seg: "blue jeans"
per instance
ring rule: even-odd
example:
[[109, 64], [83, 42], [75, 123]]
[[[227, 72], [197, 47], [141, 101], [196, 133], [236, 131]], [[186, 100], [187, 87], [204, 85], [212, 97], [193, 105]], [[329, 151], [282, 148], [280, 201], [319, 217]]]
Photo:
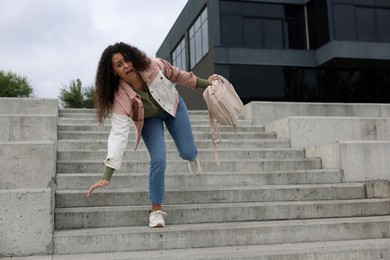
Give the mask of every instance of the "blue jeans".
[[142, 138], [149, 152], [150, 156], [149, 189], [149, 199], [152, 204], [162, 204], [164, 200], [165, 182], [164, 184], [166, 165], [166, 147], [164, 135], [164, 123], [175, 143], [178, 150], [179, 154], [182, 159], [190, 161], [194, 160], [198, 153], [196, 148], [188, 114], [187, 108], [181, 97], [179, 97], [179, 102], [175, 118], [165, 111], [158, 116], [151, 118], [146, 118], [144, 121], [144, 125], [142, 131]]

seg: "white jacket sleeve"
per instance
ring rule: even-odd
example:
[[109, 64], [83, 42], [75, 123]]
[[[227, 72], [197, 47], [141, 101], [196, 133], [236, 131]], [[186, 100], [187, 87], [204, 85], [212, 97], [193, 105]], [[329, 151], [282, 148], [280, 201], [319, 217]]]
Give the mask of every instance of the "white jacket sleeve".
[[129, 117], [124, 115], [121, 115], [113, 113], [111, 117], [111, 122], [112, 126], [108, 141], [107, 147], [108, 151], [107, 157], [104, 163], [107, 166], [114, 169], [120, 169], [122, 161], [122, 158], [128, 143], [128, 139], [131, 125], [131, 121]]

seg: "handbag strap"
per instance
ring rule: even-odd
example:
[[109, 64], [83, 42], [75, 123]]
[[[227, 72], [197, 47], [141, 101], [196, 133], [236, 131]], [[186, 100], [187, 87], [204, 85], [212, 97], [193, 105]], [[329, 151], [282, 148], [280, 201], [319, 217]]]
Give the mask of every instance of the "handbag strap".
[[[209, 122], [212, 139], [213, 149], [214, 155], [216, 162], [217, 166], [220, 166], [221, 164], [219, 157], [218, 151], [217, 149], [217, 145], [219, 142], [216, 137], [216, 133], [218, 133], [219, 136], [219, 131], [217, 123], [214, 119], [214, 118], [210, 111], [209, 112]], [[220, 135], [219, 138], [220, 140]]]

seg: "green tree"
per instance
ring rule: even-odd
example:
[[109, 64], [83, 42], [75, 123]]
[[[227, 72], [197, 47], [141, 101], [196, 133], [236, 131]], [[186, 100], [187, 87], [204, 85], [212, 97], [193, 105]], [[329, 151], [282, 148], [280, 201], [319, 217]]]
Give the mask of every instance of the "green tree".
[[89, 86], [91, 87], [85, 87], [87, 88], [83, 89], [84, 101], [84, 107], [87, 108], [94, 108], [94, 98], [95, 90], [94, 86]]
[[27, 77], [21, 76], [11, 72], [0, 71], [0, 97], [32, 97], [33, 92], [33, 88], [30, 85], [28, 81]]
[[62, 105], [66, 108], [94, 108], [93, 98], [94, 100], [94, 87], [92, 86], [85, 88], [82, 87], [82, 83], [80, 79], [76, 79], [71, 81], [69, 85], [64, 87], [60, 89], [60, 94], [59, 98]]

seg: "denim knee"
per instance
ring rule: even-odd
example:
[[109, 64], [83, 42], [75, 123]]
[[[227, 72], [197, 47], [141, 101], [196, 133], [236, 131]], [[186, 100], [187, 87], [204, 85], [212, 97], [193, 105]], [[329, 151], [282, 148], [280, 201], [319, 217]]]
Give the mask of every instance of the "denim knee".
[[197, 150], [195, 149], [192, 151], [185, 151], [183, 154], [183, 151], [180, 155], [180, 156], [183, 160], [192, 161], [196, 158], [197, 154]]
[[166, 168], [165, 167], [166, 161], [166, 157], [164, 156], [160, 156], [162, 157], [154, 158], [150, 161], [150, 164], [151, 168], [160, 167]]

